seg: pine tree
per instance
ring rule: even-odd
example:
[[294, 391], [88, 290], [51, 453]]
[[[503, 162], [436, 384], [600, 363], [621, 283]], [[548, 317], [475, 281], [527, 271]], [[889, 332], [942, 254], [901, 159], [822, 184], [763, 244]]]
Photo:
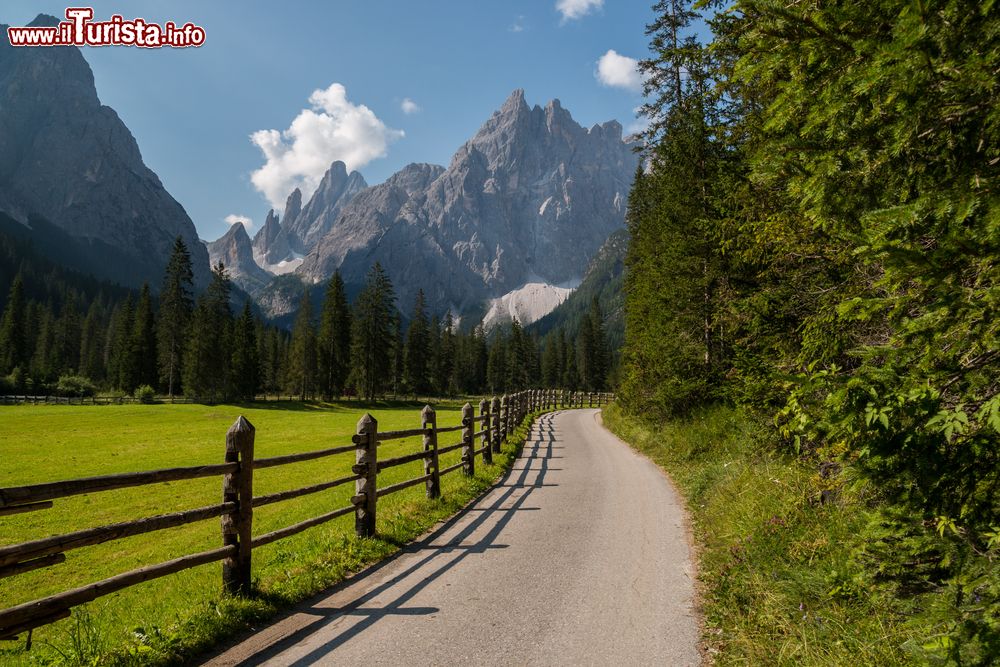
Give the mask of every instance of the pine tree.
[[416, 396], [427, 396], [431, 391], [431, 333], [426, 311], [425, 297], [422, 288], [417, 293], [412, 314], [406, 336], [404, 359], [404, 381], [408, 390]]
[[105, 315], [100, 303], [96, 300], [91, 305], [81, 327], [79, 373], [97, 384], [103, 383], [107, 375], [103, 357], [103, 343], [105, 335]]
[[134, 335], [135, 323], [135, 306], [131, 293], [114, 317], [113, 336], [111, 347], [109, 365], [109, 374], [115, 388], [128, 394], [132, 393], [137, 385], [139, 371], [134, 347], [135, 341]]
[[231, 373], [233, 393], [240, 400], [253, 401], [259, 388], [260, 363], [258, 355], [257, 336], [257, 324], [251, 311], [248, 301], [233, 328], [231, 363]]
[[21, 367], [26, 370], [28, 365], [30, 354], [28, 346], [26, 305], [24, 294], [24, 284], [22, 274], [18, 273], [11, 287], [0, 325], [0, 373], [6, 374], [11, 372], [14, 368]]
[[390, 327], [392, 333], [390, 347], [391, 368], [390, 373], [391, 380], [389, 384], [394, 398], [403, 390], [405, 370], [405, 338], [403, 330], [402, 315], [400, 311], [394, 308]]
[[395, 294], [392, 284], [383, 268], [376, 262], [367, 275], [365, 285], [356, 299], [352, 331], [352, 380], [360, 395], [370, 401], [383, 391], [392, 371], [393, 361], [393, 322]]
[[561, 386], [561, 366], [560, 351], [555, 333], [551, 333], [545, 338], [542, 356], [542, 384], [547, 388], [556, 388]]
[[502, 331], [497, 331], [492, 342], [489, 346], [488, 351], [487, 374], [487, 383], [491, 393], [502, 393], [508, 391], [507, 378], [507, 342]]
[[157, 331], [158, 343], [159, 371], [169, 396], [173, 397], [177, 388], [182, 366], [182, 358], [193, 308], [193, 273], [190, 255], [182, 238], [178, 236], [175, 241], [171, 257], [166, 268], [163, 287], [160, 297], [160, 308]]
[[454, 320], [450, 310], [446, 313], [441, 332], [439, 350], [437, 356], [437, 372], [436, 391], [439, 396], [449, 396], [453, 394], [456, 384], [454, 378], [455, 362], [457, 354], [456, 340], [454, 332]]
[[339, 396], [343, 394], [349, 372], [350, 356], [351, 315], [344, 284], [339, 271], [336, 271], [329, 281], [324, 301], [318, 338], [319, 388], [322, 394], [328, 399]]
[[69, 291], [65, 294], [61, 308], [57, 332], [58, 357], [57, 361], [57, 375], [78, 374], [80, 365], [80, 346], [82, 331], [81, 319], [77, 304], [77, 297], [74, 291]]
[[134, 326], [132, 336], [132, 353], [135, 357], [133, 364], [136, 369], [136, 385], [147, 385], [151, 387], [156, 387], [158, 379], [157, 360], [157, 344], [156, 325], [154, 317], [152, 301], [148, 284], [143, 284], [135, 314]]
[[289, 363], [287, 381], [289, 391], [299, 396], [300, 400], [305, 400], [315, 393], [317, 380], [317, 342], [312, 313], [312, 305], [307, 291], [302, 296], [298, 313], [293, 326], [289, 355]]
[[221, 262], [213, 268], [212, 279], [207, 290], [199, 299], [191, 324], [183, 357], [183, 377], [185, 394], [213, 402], [224, 400], [229, 395], [229, 340], [232, 328], [232, 316], [229, 304], [231, 285], [225, 266]]

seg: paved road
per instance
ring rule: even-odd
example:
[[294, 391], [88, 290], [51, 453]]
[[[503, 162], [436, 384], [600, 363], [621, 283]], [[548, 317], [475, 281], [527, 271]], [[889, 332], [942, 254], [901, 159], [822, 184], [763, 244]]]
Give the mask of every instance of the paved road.
[[694, 607], [694, 572], [679, 499], [659, 470], [599, 425], [597, 410], [573, 410], [546, 415], [539, 421], [514, 468], [495, 489], [457, 517], [373, 571], [310, 603], [210, 661], [210, 665], [567, 665], [697, 665], [699, 629]]

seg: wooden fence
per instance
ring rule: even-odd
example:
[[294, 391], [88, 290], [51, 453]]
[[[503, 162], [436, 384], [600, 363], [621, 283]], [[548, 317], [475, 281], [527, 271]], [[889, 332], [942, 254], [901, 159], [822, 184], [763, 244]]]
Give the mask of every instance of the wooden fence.
[[[441, 497], [440, 477], [457, 470], [472, 476], [478, 455], [487, 463], [528, 414], [565, 407], [599, 407], [613, 398], [611, 394], [540, 390], [529, 390], [480, 401], [477, 416], [471, 403], [464, 404], [460, 425], [438, 426], [434, 409], [427, 405], [422, 411], [420, 428], [379, 432], [377, 420], [368, 413], [361, 417], [351, 443], [322, 450], [263, 458], [254, 458], [255, 428], [241, 415], [226, 434], [224, 463], [109, 475], [0, 489], [0, 517], [52, 508], [53, 501], [71, 496], [180, 480], [222, 476], [222, 502], [215, 505], [92, 528], [0, 548], [0, 579], [64, 563], [66, 551], [216, 518], [221, 520], [222, 546], [131, 571], [61, 593], [0, 610], [0, 639], [12, 639], [22, 632], [68, 617], [72, 608], [133, 585], [212, 562], [222, 561], [223, 587], [230, 594], [245, 595], [250, 592], [252, 550], [352, 513], [358, 537], [374, 537], [379, 498], [424, 483], [428, 499]], [[301, 488], [254, 497], [253, 471], [354, 452], [355, 460], [351, 475]], [[353, 483], [356, 489], [349, 505], [263, 535], [253, 536], [253, 509]], [[380, 488], [377, 479], [382, 470], [423, 459], [424, 475]], [[393, 458], [378, 459], [378, 443], [422, 435], [423, 450]], [[440, 470], [438, 463], [440, 455], [462, 449], [460, 462]], [[461, 432], [459, 443], [440, 446], [438, 435]]]

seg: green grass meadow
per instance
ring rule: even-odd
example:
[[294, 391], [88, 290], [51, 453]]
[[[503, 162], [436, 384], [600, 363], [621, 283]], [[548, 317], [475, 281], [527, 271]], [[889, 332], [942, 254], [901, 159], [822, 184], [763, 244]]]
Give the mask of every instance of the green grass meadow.
[[[72, 618], [35, 630], [32, 650], [24, 651], [24, 640], [0, 643], [0, 664], [168, 664], [180, 661], [292, 603], [317, 592], [394, 551], [486, 489], [513, 459], [515, 446], [507, 445], [492, 467], [477, 460], [477, 475], [470, 480], [457, 471], [442, 478], [442, 500], [427, 501], [422, 484], [378, 500], [378, 539], [356, 540], [353, 514], [253, 551], [253, 575], [258, 595], [249, 601], [221, 596], [221, 563], [208, 564], [121, 591], [74, 610]], [[266, 457], [347, 445], [359, 419], [368, 410], [378, 421], [380, 431], [420, 427], [420, 403], [357, 404], [263, 403], [248, 405], [0, 406], [0, 488], [97, 475], [224, 462], [226, 430], [242, 414], [256, 427], [255, 457]], [[0, 580], [0, 607], [5, 608], [151, 564], [221, 546], [220, 521], [216, 519], [67, 552], [64, 564]], [[96, 526], [221, 503], [222, 476], [97, 493], [57, 500], [52, 509], [0, 518], [0, 544], [7, 545]], [[351, 475], [354, 454], [346, 454], [254, 472], [254, 494], [258, 496]], [[353, 483], [327, 491], [254, 509], [254, 535], [260, 535], [349, 504]], [[379, 488], [423, 474], [422, 460], [380, 472]], [[421, 450], [420, 437], [380, 444], [379, 459]], [[461, 406], [457, 403], [436, 404], [438, 426], [459, 424]], [[459, 442], [460, 432], [439, 435], [440, 447]], [[441, 457], [441, 468], [460, 461], [460, 450]]]

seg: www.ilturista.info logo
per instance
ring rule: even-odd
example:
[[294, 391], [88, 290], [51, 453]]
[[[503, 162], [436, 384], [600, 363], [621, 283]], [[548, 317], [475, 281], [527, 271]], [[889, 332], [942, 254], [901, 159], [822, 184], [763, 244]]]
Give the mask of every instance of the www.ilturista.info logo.
[[135, 46], [145, 48], [173, 47], [178, 48], [201, 46], [205, 42], [206, 34], [204, 28], [189, 22], [179, 27], [171, 20], [161, 25], [138, 18], [127, 20], [120, 15], [113, 15], [109, 21], [92, 22], [94, 13], [91, 7], [72, 7], [65, 10], [66, 20], [53, 27], [7, 27], [8, 37], [11, 46]]

